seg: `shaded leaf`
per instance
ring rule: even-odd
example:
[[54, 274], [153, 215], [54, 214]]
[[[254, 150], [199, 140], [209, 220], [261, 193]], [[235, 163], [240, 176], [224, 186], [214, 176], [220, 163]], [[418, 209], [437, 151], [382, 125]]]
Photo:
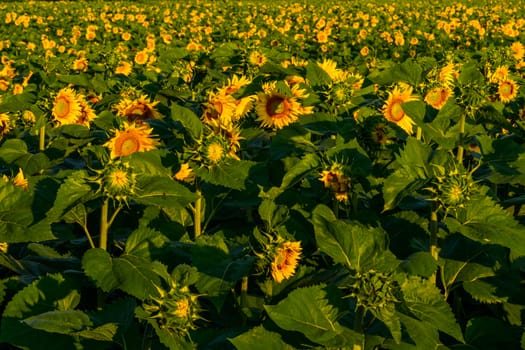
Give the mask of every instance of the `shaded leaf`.
[[65, 310], [63, 311], [51, 311], [26, 318], [21, 321], [30, 327], [52, 333], [69, 334], [75, 331], [78, 331], [88, 326], [93, 325], [89, 318], [84, 312], [76, 310]]
[[82, 266], [87, 276], [91, 277], [95, 281], [96, 285], [104, 291], [108, 292], [118, 287], [118, 281], [113, 273], [113, 262], [109, 253], [101, 248], [94, 248], [86, 251], [82, 259]]
[[234, 345], [237, 350], [266, 350], [270, 349], [275, 350], [293, 350], [294, 348], [283, 341], [280, 334], [267, 330], [262, 326], [257, 326], [244, 333], [241, 334], [234, 338], [230, 338], [229, 341]]

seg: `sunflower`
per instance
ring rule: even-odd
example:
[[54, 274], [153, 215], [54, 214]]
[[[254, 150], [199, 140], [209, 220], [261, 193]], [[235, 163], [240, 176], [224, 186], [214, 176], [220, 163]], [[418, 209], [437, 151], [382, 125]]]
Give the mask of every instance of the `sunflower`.
[[348, 202], [348, 193], [350, 189], [350, 185], [351, 179], [344, 174], [344, 166], [341, 164], [336, 162], [331, 165], [330, 169], [321, 171], [319, 180], [323, 183], [324, 187], [330, 189], [333, 193], [336, 200], [340, 202]]
[[453, 86], [454, 80], [458, 75], [457, 69], [456, 68], [456, 64], [455, 64], [451, 62], [441, 68], [438, 75], [438, 81], [443, 85], [450, 88]]
[[390, 121], [395, 123], [409, 134], [413, 133], [412, 127], [415, 123], [404, 111], [402, 107], [403, 103], [417, 100], [416, 96], [412, 94], [412, 87], [408, 86], [403, 88], [396, 86], [392, 91], [388, 93], [388, 97], [386, 102], [382, 109], [382, 112], [385, 118]]
[[341, 82], [345, 80], [348, 76], [348, 72], [344, 72], [346, 71], [337, 68], [337, 62], [334, 61], [330, 59], [325, 59], [321, 62], [317, 62], [317, 65], [324, 71], [325, 71], [334, 82]]
[[262, 66], [267, 60], [266, 56], [262, 53], [258, 51], [254, 51], [250, 54], [249, 58], [249, 62], [253, 65], [258, 66]]
[[94, 120], [97, 116], [94, 111], [88, 103], [83, 95], [77, 95], [77, 100], [81, 108], [79, 117], [78, 118], [75, 123], [76, 124], [83, 125], [89, 128], [90, 124], [90, 122]]
[[115, 74], [121, 74], [126, 76], [130, 76], [128, 75], [131, 74], [132, 70], [132, 64], [126, 61], [121, 61], [119, 66], [115, 69]]
[[146, 95], [141, 95], [136, 99], [132, 100], [127, 98], [122, 99], [116, 107], [117, 115], [122, 117], [126, 117], [129, 122], [136, 122], [138, 123], [144, 120], [153, 119], [159, 119], [163, 117], [159, 112], [155, 110], [155, 107], [158, 103], [158, 101], [152, 102], [149, 99]]
[[5, 134], [9, 133], [11, 129], [10, 124], [10, 120], [9, 116], [5, 113], [0, 113], [0, 138], [4, 136]]
[[195, 176], [191, 167], [189, 163], [183, 163], [178, 171], [173, 177], [177, 180], [187, 182], [191, 182], [194, 178]]
[[73, 62], [73, 69], [76, 70], [83, 71], [83, 72], [87, 71], [88, 67], [88, 62], [86, 58], [79, 58]]
[[227, 128], [231, 126], [234, 121], [238, 120], [236, 113], [237, 106], [236, 101], [231, 95], [209, 92], [208, 101], [205, 105], [205, 109], [202, 116], [202, 121], [207, 124], [219, 128], [223, 127]]
[[510, 74], [509, 69], [507, 66], [498, 66], [495, 70], [489, 77], [489, 81], [492, 83], [498, 83], [507, 79], [508, 75]]
[[27, 190], [28, 188], [28, 181], [24, 176], [23, 172], [21, 168], [19, 168], [19, 172], [17, 174], [12, 180], [13, 184], [18, 187], [22, 188], [23, 190]]
[[54, 105], [52, 110], [52, 114], [55, 119], [60, 125], [71, 124], [75, 124], [78, 119], [81, 118], [81, 114], [82, 108], [80, 104], [77, 99], [76, 94], [71, 88], [65, 88], [60, 90], [54, 100]]
[[523, 58], [525, 54], [525, 46], [520, 42], [514, 42], [511, 46], [510, 48], [512, 53], [512, 55], [516, 61], [521, 61]]
[[103, 145], [110, 149], [110, 156], [112, 159], [117, 157], [126, 156], [138, 152], [143, 152], [153, 150], [159, 145], [159, 141], [150, 136], [153, 129], [149, 128], [145, 125], [136, 125], [132, 123], [124, 122], [124, 130], [115, 130], [115, 136]]
[[295, 273], [300, 257], [302, 250], [301, 243], [300, 241], [294, 242], [286, 241], [279, 245], [275, 250], [275, 254], [271, 263], [271, 273], [272, 277], [276, 283], [281, 283], [285, 279], [292, 277]]
[[137, 53], [134, 58], [134, 61], [136, 64], [143, 65], [147, 63], [149, 58], [148, 52], [146, 50], [142, 50]]
[[304, 110], [304, 108], [297, 100], [298, 97], [293, 94], [295, 87], [295, 94], [300, 95], [303, 90], [298, 89], [297, 84], [291, 88], [292, 96], [289, 96], [279, 91], [276, 86], [276, 81], [268, 84], [263, 85], [263, 92], [259, 92], [257, 95], [258, 100], [256, 106], [256, 110], [258, 117], [257, 121], [261, 121], [261, 127], [269, 127], [277, 129], [281, 129], [286, 126], [297, 121], [298, 117], [302, 114], [306, 114], [310, 110]]
[[449, 98], [452, 94], [452, 90], [447, 87], [435, 87], [427, 92], [426, 97], [425, 95], [424, 101], [435, 109], [440, 110], [445, 104]]
[[498, 87], [498, 94], [500, 98], [500, 101], [507, 103], [514, 99], [517, 95], [519, 87], [517, 83], [513, 80], [511, 79], [507, 79], [499, 82]]

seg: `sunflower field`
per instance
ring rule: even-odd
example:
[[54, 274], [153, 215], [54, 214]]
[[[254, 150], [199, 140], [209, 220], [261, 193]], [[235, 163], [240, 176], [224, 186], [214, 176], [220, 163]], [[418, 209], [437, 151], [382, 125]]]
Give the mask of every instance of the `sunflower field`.
[[525, 349], [525, 2], [496, 0], [360, 1], [161, 0], [157, 1], [26, 1], [0, 2], [0, 349], [121, 349], [125, 350], [188, 349], [285, 350], [294, 349], [443, 349], [474, 350]]

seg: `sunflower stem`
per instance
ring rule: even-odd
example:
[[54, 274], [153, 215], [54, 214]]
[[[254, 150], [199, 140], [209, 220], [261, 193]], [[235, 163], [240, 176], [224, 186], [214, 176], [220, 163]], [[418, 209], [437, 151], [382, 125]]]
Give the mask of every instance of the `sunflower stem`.
[[39, 130], [39, 149], [40, 151], [44, 151], [45, 149], [45, 126], [42, 126]]
[[365, 310], [363, 306], [358, 306], [356, 310], [356, 312], [354, 322], [354, 329], [356, 332], [363, 333], [363, 324], [365, 312]]
[[85, 233], [91, 248], [96, 248], [96, 247], [92, 238], [86, 225], [82, 225], [83, 229]]
[[416, 139], [419, 141], [421, 140], [422, 136], [422, 131], [421, 127], [417, 127], [416, 135]]
[[459, 133], [459, 142], [457, 155], [457, 159], [460, 164], [463, 162], [464, 146], [463, 148], [465, 130], [466, 118], [466, 114], [462, 113], [460, 118], [459, 125], [460, 130]]
[[194, 215], [194, 239], [196, 239], [200, 236], [202, 232], [201, 224], [202, 198], [202, 192], [199, 184], [197, 182], [196, 184], [196, 190], [195, 192], [198, 197], [196, 201], [195, 200]]
[[109, 199], [106, 198], [103, 203], [103, 205], [101, 209], [100, 228], [100, 234], [99, 247], [102, 249], [107, 250], [108, 230], [108, 221], [109, 203]]
[[[434, 207], [431, 213], [430, 220], [430, 253], [433, 258], [438, 262], [439, 252], [437, 235], [438, 231], [438, 221], [437, 208]], [[436, 284], [436, 271], [430, 277], [431, 284]]]
[[339, 203], [335, 198], [333, 201], [333, 210], [334, 214], [337, 219], [339, 218]]

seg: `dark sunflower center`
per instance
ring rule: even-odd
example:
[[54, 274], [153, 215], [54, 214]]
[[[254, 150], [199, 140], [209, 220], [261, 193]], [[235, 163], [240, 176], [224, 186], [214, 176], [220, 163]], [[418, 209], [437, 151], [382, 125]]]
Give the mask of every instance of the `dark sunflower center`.
[[278, 96], [272, 96], [267, 102], [266, 107], [266, 111], [269, 116], [275, 118], [280, 118], [286, 116], [287, 113], [289, 109], [289, 103], [285, 98]]

